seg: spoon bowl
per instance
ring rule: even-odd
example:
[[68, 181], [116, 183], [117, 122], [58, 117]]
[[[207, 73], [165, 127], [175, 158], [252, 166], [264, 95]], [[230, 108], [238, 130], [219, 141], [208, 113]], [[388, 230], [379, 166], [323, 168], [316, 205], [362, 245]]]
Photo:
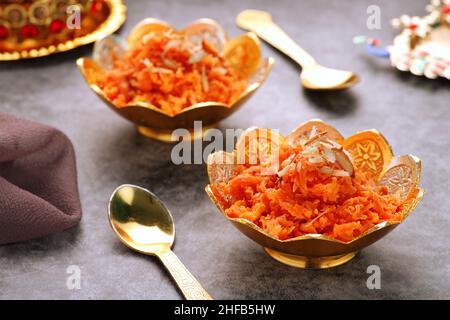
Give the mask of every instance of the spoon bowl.
[[108, 213], [111, 226], [113, 230], [121, 241], [128, 247], [141, 253], [153, 255], [170, 250], [175, 238], [175, 228], [171, 214], [165, 205], [151, 192], [141, 187], [129, 185], [122, 185], [114, 191], [110, 201]]
[[169, 210], [159, 198], [148, 190], [134, 185], [126, 184], [118, 187], [113, 193], [110, 199], [108, 207], [108, 216], [111, 227], [118, 238], [128, 247], [136, 251], [144, 254], [157, 256], [167, 268], [178, 285], [181, 291], [187, 299], [194, 300], [212, 300], [211, 296], [202, 287], [171, 250], [173, 244], [175, 239], [175, 228], [172, 216]]
[[348, 88], [354, 85], [359, 81], [359, 77], [355, 74], [349, 71], [338, 70], [324, 67], [317, 63], [315, 59], [286, 34], [279, 26], [274, 23], [271, 16], [268, 12], [257, 10], [244, 10], [237, 16], [236, 21], [239, 27], [246, 30], [251, 31], [289, 57], [302, 67], [302, 71], [300, 79], [301, 84], [307, 89], [314, 90], [338, 90]]
[[328, 68], [323, 66], [316, 64], [309, 67], [304, 68], [300, 76], [300, 81], [303, 86], [307, 89], [314, 90], [336, 90], [345, 89], [353, 86], [359, 81], [359, 77], [352, 72]]

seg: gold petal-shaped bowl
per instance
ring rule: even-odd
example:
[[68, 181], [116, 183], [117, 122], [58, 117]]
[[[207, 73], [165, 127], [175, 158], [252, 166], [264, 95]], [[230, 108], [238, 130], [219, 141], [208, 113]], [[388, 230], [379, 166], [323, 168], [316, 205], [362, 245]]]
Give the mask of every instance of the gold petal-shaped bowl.
[[[209, 128], [238, 110], [243, 104], [262, 84], [269, 74], [274, 62], [272, 58], [261, 59], [261, 47], [258, 38], [252, 33], [243, 34], [233, 39], [229, 40], [224, 30], [216, 21], [209, 19], [199, 19], [178, 32], [167, 23], [153, 18], [147, 18], [139, 23], [128, 36], [126, 45], [121, 45], [114, 37], [108, 37], [95, 43], [93, 58], [79, 58], [77, 64], [90, 88], [113, 110], [123, 117], [134, 123], [141, 134], [159, 140], [168, 142], [172, 141], [172, 131], [179, 128], [189, 129], [190, 133], [186, 138], [196, 138]], [[116, 106], [94, 82], [91, 75], [92, 71], [101, 72], [109, 67], [112, 53], [120, 54], [126, 46], [131, 48], [147, 34], [169, 30], [185, 34], [191, 37], [200, 37], [207, 35], [212, 44], [220, 51], [227, 60], [231, 62], [232, 67], [237, 69], [243, 74], [247, 81], [247, 87], [238, 99], [230, 105], [218, 102], [210, 101], [198, 103], [184, 109], [176, 115], [170, 115], [158, 108], [148, 103], [142, 102], [131, 103], [121, 107]], [[193, 132], [194, 126], [194, 121], [202, 121], [203, 132]]]
[[[219, 182], [226, 181], [232, 176], [235, 165], [236, 150], [232, 153], [227, 153], [222, 151], [211, 154], [208, 160], [207, 168], [210, 184], [206, 187], [206, 191], [212, 201], [229, 221], [245, 235], [262, 246], [271, 257], [287, 265], [302, 268], [314, 268], [318, 269], [338, 266], [352, 259], [357, 252], [382, 238], [402, 222], [383, 222], [376, 225], [350, 242], [344, 242], [319, 234], [309, 234], [286, 240], [279, 240], [248, 220], [240, 218], [229, 218], [212, 191], [211, 185], [217, 186]], [[424, 191], [418, 187], [421, 171], [421, 161], [413, 155], [407, 155], [394, 157], [390, 146], [384, 137], [376, 130], [369, 130], [360, 132], [347, 138], [342, 137], [338, 131], [320, 120], [312, 120], [302, 124], [292, 131], [286, 138], [291, 141], [307, 136], [314, 126], [319, 130], [328, 132], [328, 137], [342, 144], [344, 148], [352, 155], [353, 163], [359, 170], [370, 171], [374, 176], [380, 185], [386, 185], [390, 193], [398, 193], [404, 202], [401, 208], [403, 216], [402, 221], [412, 212], [424, 195]], [[238, 149], [240, 143], [249, 132], [260, 129], [251, 127], [239, 139], [236, 145]]]

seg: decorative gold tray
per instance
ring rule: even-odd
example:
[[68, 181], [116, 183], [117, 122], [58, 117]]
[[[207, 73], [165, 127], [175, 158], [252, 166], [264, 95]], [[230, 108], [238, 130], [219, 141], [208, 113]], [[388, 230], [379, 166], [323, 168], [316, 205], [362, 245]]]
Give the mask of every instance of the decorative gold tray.
[[[236, 161], [236, 154], [221, 151], [211, 154], [208, 160], [207, 168], [210, 184], [206, 187], [206, 191], [210, 198], [227, 220], [248, 237], [260, 244], [271, 257], [285, 264], [296, 267], [321, 269], [340, 265], [352, 259], [357, 252], [382, 238], [396, 227], [413, 211], [424, 195], [424, 191], [418, 187], [421, 173], [421, 161], [413, 155], [407, 155], [394, 157], [390, 146], [384, 137], [375, 129], [360, 132], [346, 139], [335, 129], [320, 120], [312, 120], [302, 124], [292, 131], [286, 138], [290, 141], [307, 137], [313, 127], [320, 131], [325, 131], [329, 137], [342, 145], [352, 156], [354, 165], [360, 170], [368, 171], [372, 173], [379, 185], [385, 185], [391, 193], [398, 193], [403, 201], [402, 210], [403, 218], [401, 222], [383, 222], [376, 225], [350, 242], [344, 242], [319, 234], [309, 234], [286, 240], [279, 240], [248, 220], [240, 218], [229, 218], [213, 193], [211, 185], [217, 186], [219, 182], [226, 181], [232, 176]], [[252, 131], [262, 129], [250, 128], [242, 135], [236, 144], [238, 147], [244, 141], [245, 137], [257, 137], [257, 134], [251, 135]]]
[[[122, 0], [103, 0], [99, 1], [89, 0], [78, 1], [66, 0], [42, 0], [38, 1], [4, 4], [0, 8], [0, 61], [4, 61], [43, 57], [54, 53], [67, 51], [96, 41], [118, 30], [126, 18], [126, 7]], [[68, 6], [76, 6], [74, 10], [80, 7], [80, 28], [69, 29], [67, 25], [69, 15]], [[98, 11], [91, 13], [87, 8]]]

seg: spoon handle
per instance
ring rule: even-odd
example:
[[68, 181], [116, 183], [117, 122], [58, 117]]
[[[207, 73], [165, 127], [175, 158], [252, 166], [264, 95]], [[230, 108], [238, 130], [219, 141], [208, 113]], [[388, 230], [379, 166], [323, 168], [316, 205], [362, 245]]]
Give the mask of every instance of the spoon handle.
[[243, 10], [238, 16], [236, 20], [239, 27], [246, 30], [254, 32], [261, 38], [288, 56], [299, 64], [303, 68], [317, 64], [316, 63], [315, 59], [293, 40], [279, 27], [273, 22], [270, 14], [264, 11], [254, 10]]
[[213, 299], [200, 284], [195, 278], [187, 269], [174, 253], [170, 250], [162, 253], [157, 254], [158, 257], [169, 271], [185, 297], [188, 300], [211, 300]]

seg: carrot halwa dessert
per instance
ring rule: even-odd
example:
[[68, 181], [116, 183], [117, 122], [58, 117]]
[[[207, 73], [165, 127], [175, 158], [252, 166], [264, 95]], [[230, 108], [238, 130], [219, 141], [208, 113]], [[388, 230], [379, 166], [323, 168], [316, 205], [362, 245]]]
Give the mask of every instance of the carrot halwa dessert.
[[120, 107], [133, 102], [147, 102], [161, 109], [169, 115], [175, 115], [185, 108], [197, 103], [211, 101], [224, 103], [229, 105], [235, 101], [246, 88], [246, 83], [237, 70], [233, 69], [230, 64], [205, 37], [190, 37], [171, 31], [152, 33], [145, 36], [133, 48], [126, 50], [122, 56], [113, 56], [112, 69], [94, 75], [95, 83], [103, 90], [107, 97]]
[[244, 218], [254, 223], [270, 234], [279, 239], [284, 240], [307, 234], [322, 234], [347, 243], [375, 225], [384, 221], [401, 221], [401, 201], [397, 195], [389, 194], [386, 187], [377, 185], [370, 174], [353, 166], [350, 157], [340, 144], [326, 137], [326, 132], [318, 133], [314, 127], [308, 138], [293, 144], [284, 139], [280, 142], [278, 155], [279, 165], [271, 175], [266, 173], [273, 165], [273, 160], [253, 165], [247, 164], [237, 165], [231, 178], [226, 182], [221, 182], [212, 190], [229, 218]]

